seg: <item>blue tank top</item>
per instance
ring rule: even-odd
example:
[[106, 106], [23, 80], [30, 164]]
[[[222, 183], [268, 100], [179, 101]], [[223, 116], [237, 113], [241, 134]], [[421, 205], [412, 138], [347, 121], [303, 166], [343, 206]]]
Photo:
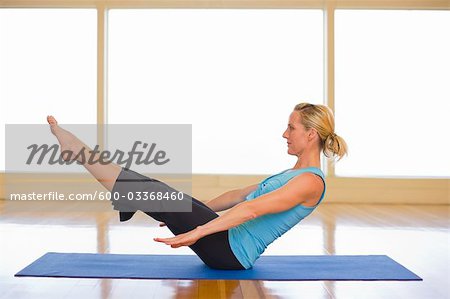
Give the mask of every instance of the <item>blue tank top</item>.
[[288, 169], [277, 174], [271, 176], [259, 183], [257, 189], [246, 196], [245, 201], [251, 201], [259, 196], [279, 188], [285, 184], [294, 177], [305, 172], [311, 172], [321, 177], [324, 183], [324, 189], [319, 201], [315, 206], [309, 207], [298, 205], [288, 210], [278, 213], [264, 215], [243, 223], [233, 228], [229, 229], [229, 241], [231, 249], [241, 264], [247, 269], [251, 268], [254, 263], [265, 250], [269, 244], [289, 230], [312, 212], [320, 203], [324, 196], [326, 188], [324, 176], [323, 172], [319, 168], [313, 167], [292, 170]]

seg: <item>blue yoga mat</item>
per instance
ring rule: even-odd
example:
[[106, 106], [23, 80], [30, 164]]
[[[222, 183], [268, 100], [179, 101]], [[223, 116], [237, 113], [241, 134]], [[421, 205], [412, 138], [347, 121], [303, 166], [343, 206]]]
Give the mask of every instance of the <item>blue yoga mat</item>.
[[282, 281], [319, 280], [423, 280], [401, 265], [385, 255], [364, 255], [356, 256], [334, 255], [312, 256], [261, 256], [250, 270], [218, 270], [207, 267], [196, 255], [155, 255], [121, 254], [69, 253], [59, 253], [49, 252], [44, 255], [19, 272], [14, 276], [61, 277], [86, 278], [124, 278], [147, 279], [177, 279], [200, 280], [204, 279], [221, 280], [278, 280]]

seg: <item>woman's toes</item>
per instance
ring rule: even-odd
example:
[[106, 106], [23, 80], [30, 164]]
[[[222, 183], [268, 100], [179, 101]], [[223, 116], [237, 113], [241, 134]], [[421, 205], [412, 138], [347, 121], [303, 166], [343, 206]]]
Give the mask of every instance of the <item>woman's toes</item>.
[[51, 115], [47, 116], [47, 122], [51, 125], [56, 125], [57, 123], [56, 119]]
[[47, 121], [50, 125], [51, 132], [55, 135], [59, 135], [61, 131], [61, 129], [58, 125], [58, 123], [55, 118], [51, 115], [50, 115], [48, 116], [47, 117]]

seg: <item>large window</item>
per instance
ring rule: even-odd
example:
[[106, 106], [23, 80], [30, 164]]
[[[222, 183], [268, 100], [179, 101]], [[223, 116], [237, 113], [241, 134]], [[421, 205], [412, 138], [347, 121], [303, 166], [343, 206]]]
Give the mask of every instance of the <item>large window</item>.
[[[300, 102], [322, 103], [324, 98], [324, 56], [323, 11], [318, 9], [109, 9], [105, 43], [106, 51], [106, 121], [111, 124], [193, 124], [193, 172], [217, 174], [270, 174], [292, 166], [296, 158], [288, 155], [285, 141], [282, 137], [291, 109]], [[374, 177], [450, 177], [450, 159], [445, 150], [450, 146], [446, 130], [450, 125], [446, 114], [450, 107], [450, 21], [450, 11], [416, 10], [348, 10], [336, 9], [335, 14], [335, 100], [336, 132], [345, 138], [349, 146], [349, 155], [336, 164], [335, 172], [337, 176]], [[43, 9], [0, 9], [0, 139], [4, 140], [4, 123], [45, 124], [45, 115], [54, 114], [62, 124], [96, 123], [97, 91], [97, 9]], [[0, 149], [0, 170], [4, 170], [4, 145]]]
[[223, 9], [130, 9], [122, 10], [114, 9], [109, 11], [108, 54], [108, 122], [112, 124], [117, 123], [149, 124], [160, 123], [192, 123], [193, 135], [193, 173], [234, 174], [271, 173], [293, 166], [295, 158], [287, 155], [286, 141], [281, 137], [288, 121], [289, 114], [298, 102], [306, 101], [316, 103], [323, 101], [323, 12], [319, 10], [247, 9], [243, 10]]
[[337, 10], [335, 16], [335, 60], [336, 64], [335, 81], [336, 132], [342, 135], [348, 142], [350, 149], [349, 156], [336, 164], [336, 175], [345, 176], [366, 176], [438, 177], [450, 176], [450, 159], [448, 152], [450, 141], [448, 137], [450, 102], [450, 11]]
[[[0, 9], [0, 140], [4, 140], [4, 134], [5, 124], [46, 124], [46, 116], [50, 114], [55, 116], [61, 124], [96, 124], [97, 60], [97, 14], [95, 9]], [[5, 146], [0, 146], [0, 170], [5, 170]], [[17, 138], [27, 138], [27, 136], [17, 136]]]

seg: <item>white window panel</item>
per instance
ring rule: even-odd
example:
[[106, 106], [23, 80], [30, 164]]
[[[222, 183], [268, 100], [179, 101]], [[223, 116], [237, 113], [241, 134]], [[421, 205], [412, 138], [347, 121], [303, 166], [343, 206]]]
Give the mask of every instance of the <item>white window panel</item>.
[[[46, 116], [50, 114], [55, 116], [61, 124], [96, 124], [97, 50], [97, 14], [95, 9], [0, 9], [0, 139], [4, 141], [4, 134], [5, 124], [46, 124]], [[4, 146], [0, 146], [0, 170], [5, 170], [5, 157]], [[19, 139], [27, 136], [18, 136]]]
[[294, 165], [295, 157], [287, 155], [286, 143], [282, 136], [288, 121], [289, 114], [298, 102], [320, 103], [323, 98], [323, 14], [322, 10], [245, 9], [241, 10], [227, 9], [114, 9], [109, 11], [108, 52], [108, 122], [112, 124], [121, 123], [143, 124], [162, 123], [190, 123], [193, 129], [193, 172], [219, 174], [263, 174], [276, 172]]
[[450, 11], [356, 10], [337, 10], [335, 16], [336, 94], [336, 131], [346, 139], [349, 146], [349, 155], [336, 164], [336, 175], [343, 176], [386, 177], [450, 177], [450, 157], [448, 153], [450, 142], [448, 137], [450, 104]]

